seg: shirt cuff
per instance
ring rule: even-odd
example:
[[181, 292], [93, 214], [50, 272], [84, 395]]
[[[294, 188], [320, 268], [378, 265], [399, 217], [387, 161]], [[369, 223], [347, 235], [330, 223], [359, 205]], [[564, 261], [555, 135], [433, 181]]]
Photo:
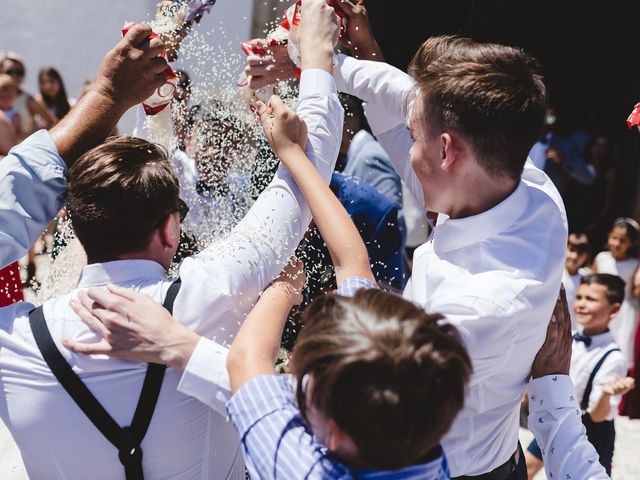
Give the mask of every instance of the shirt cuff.
[[251, 427], [264, 417], [278, 410], [290, 409], [293, 414], [297, 413], [294, 393], [290, 375], [277, 375], [262, 375], [253, 378], [244, 383], [230, 399], [227, 403], [227, 411], [231, 420], [242, 439]]
[[[30, 167], [33, 169], [39, 179], [44, 182], [66, 176], [67, 170], [67, 165], [60, 156], [57, 148], [46, 129], [41, 129], [28, 137], [9, 151], [9, 155], [13, 155], [25, 159]], [[33, 155], [33, 149], [46, 151], [47, 155]]]
[[562, 408], [572, 408], [579, 409], [579, 405], [576, 396], [574, 385], [568, 375], [547, 375], [530, 381], [527, 387], [529, 398], [529, 404], [530, 414], [536, 414], [541, 412], [554, 410]]
[[228, 349], [207, 338], [201, 337], [191, 356], [179, 383], [177, 390], [182, 393], [193, 397], [212, 408], [222, 415], [226, 416], [225, 404], [230, 396], [230, 381], [226, 367], [226, 361], [228, 353]]
[[321, 95], [326, 96], [337, 93], [336, 83], [331, 74], [321, 69], [311, 68], [302, 71], [300, 79], [299, 98]]

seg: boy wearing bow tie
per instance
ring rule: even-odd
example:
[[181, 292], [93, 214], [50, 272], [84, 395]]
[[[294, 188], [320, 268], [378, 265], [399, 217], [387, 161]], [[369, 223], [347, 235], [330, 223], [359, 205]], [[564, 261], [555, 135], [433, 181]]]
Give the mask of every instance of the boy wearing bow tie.
[[[609, 323], [617, 314], [624, 299], [625, 283], [620, 277], [609, 274], [593, 273], [583, 278], [577, 292], [574, 307], [577, 322], [582, 332], [574, 332], [570, 373], [582, 410], [582, 421], [586, 428], [587, 437], [597, 450], [600, 462], [610, 475], [615, 438], [614, 419], [622, 396], [634, 387], [634, 379], [625, 377], [627, 370], [626, 362], [608, 327]], [[541, 451], [535, 440], [530, 444], [526, 457], [529, 479], [533, 477], [543, 466]]]

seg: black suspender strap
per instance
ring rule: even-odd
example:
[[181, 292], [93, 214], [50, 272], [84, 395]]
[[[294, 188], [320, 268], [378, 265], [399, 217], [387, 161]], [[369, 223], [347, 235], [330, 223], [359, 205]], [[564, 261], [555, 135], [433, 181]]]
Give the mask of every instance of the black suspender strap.
[[[143, 480], [142, 458], [143, 454], [140, 446], [150, 424], [160, 392], [166, 368], [166, 365], [149, 364], [131, 425], [122, 429], [98, 401], [66, 361], [54, 343], [46, 323], [42, 307], [38, 307], [30, 312], [29, 317], [30, 325], [37, 345], [44, 359], [54, 375], [66, 391], [99, 431], [118, 449], [119, 460], [124, 467], [127, 480]], [[170, 286], [163, 305], [172, 314], [173, 304], [181, 285], [179, 278]]]
[[608, 356], [612, 353], [616, 351], [620, 351], [620, 348], [614, 348], [604, 353], [595, 366], [591, 373], [586, 386], [582, 399], [580, 407], [583, 412], [587, 411], [589, 404], [589, 399], [592, 389], [595, 376], [601, 367]]

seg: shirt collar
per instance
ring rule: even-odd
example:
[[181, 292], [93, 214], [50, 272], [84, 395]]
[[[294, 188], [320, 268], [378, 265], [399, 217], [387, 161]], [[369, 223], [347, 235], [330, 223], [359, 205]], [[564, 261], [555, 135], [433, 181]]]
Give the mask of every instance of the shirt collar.
[[590, 349], [607, 346], [611, 343], [615, 342], [613, 336], [609, 330], [599, 334], [593, 335], [589, 335], [591, 338], [591, 345], [587, 348]]
[[140, 280], [146, 280], [161, 279], [166, 276], [166, 270], [159, 263], [149, 260], [120, 260], [103, 263], [97, 263], [86, 266], [82, 271], [78, 284], [78, 288], [85, 288], [93, 286], [101, 286], [109, 284], [123, 285], [136, 283]]
[[448, 463], [445, 455], [440, 446], [436, 447], [440, 453], [436, 459], [420, 464], [411, 465], [401, 469], [392, 471], [353, 469], [349, 469], [355, 478], [373, 480], [385, 478], [392, 478], [395, 480], [416, 480], [437, 479], [450, 478]]
[[488, 238], [496, 236], [511, 226], [524, 212], [529, 202], [529, 193], [522, 179], [515, 190], [503, 201], [489, 210], [473, 216], [457, 219], [452, 219], [445, 215], [439, 213], [434, 235], [434, 248], [437, 253], [444, 253], [479, 243]]
[[354, 136], [349, 147], [346, 155], [347, 161], [351, 158], [358, 153], [369, 140], [373, 140], [373, 137], [365, 130], [363, 129], [358, 132]]

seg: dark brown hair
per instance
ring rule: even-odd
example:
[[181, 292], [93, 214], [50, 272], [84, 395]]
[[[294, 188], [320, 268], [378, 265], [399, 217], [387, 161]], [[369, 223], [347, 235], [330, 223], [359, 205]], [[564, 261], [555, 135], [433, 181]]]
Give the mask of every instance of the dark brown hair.
[[607, 291], [606, 293], [607, 299], [610, 304], [621, 303], [624, 301], [625, 293], [625, 287], [626, 283], [620, 276], [603, 273], [593, 273], [588, 275], [587, 275], [581, 279], [581, 285], [583, 284], [587, 285], [596, 284], [606, 287]]
[[[297, 397], [300, 410], [306, 416], [307, 400], [326, 417], [332, 420], [355, 441], [360, 459], [373, 467], [381, 469], [397, 469], [420, 461], [440, 440], [450, 427], [456, 415], [463, 406], [465, 385], [471, 372], [471, 362], [454, 326], [440, 322], [442, 315], [429, 315], [424, 310], [394, 294], [373, 289], [358, 291], [352, 298], [329, 294], [314, 301], [304, 313], [304, 325], [296, 344], [293, 356], [293, 371], [298, 377]], [[303, 379], [306, 374], [313, 378], [311, 397], [306, 400]]]
[[45, 94], [40, 86], [40, 91], [42, 98], [45, 103], [55, 114], [60, 121], [69, 111], [71, 107], [69, 103], [64, 83], [61, 76], [57, 70], [51, 67], [43, 67], [39, 72], [38, 77], [39, 85], [42, 85], [45, 76], [50, 77], [59, 83], [59, 90], [55, 97], [51, 97]]
[[110, 138], [103, 144], [87, 152], [74, 163], [69, 172], [67, 206], [75, 233], [85, 249], [89, 257], [104, 261], [114, 259], [118, 254], [142, 251], [146, 248], [153, 232], [169, 214], [174, 211], [177, 204], [179, 188], [177, 179], [164, 149], [154, 144], [135, 137], [121, 136]]
[[409, 68], [409, 73], [416, 80], [421, 111], [432, 136], [447, 131], [454, 131], [470, 142], [479, 163], [487, 173], [495, 177], [507, 176], [514, 179], [519, 179], [529, 151], [536, 140], [542, 127], [546, 103], [546, 89], [544, 85], [540, 67], [536, 60], [521, 50], [497, 44], [482, 44], [466, 38], [444, 36], [430, 38], [423, 44], [414, 57]]

